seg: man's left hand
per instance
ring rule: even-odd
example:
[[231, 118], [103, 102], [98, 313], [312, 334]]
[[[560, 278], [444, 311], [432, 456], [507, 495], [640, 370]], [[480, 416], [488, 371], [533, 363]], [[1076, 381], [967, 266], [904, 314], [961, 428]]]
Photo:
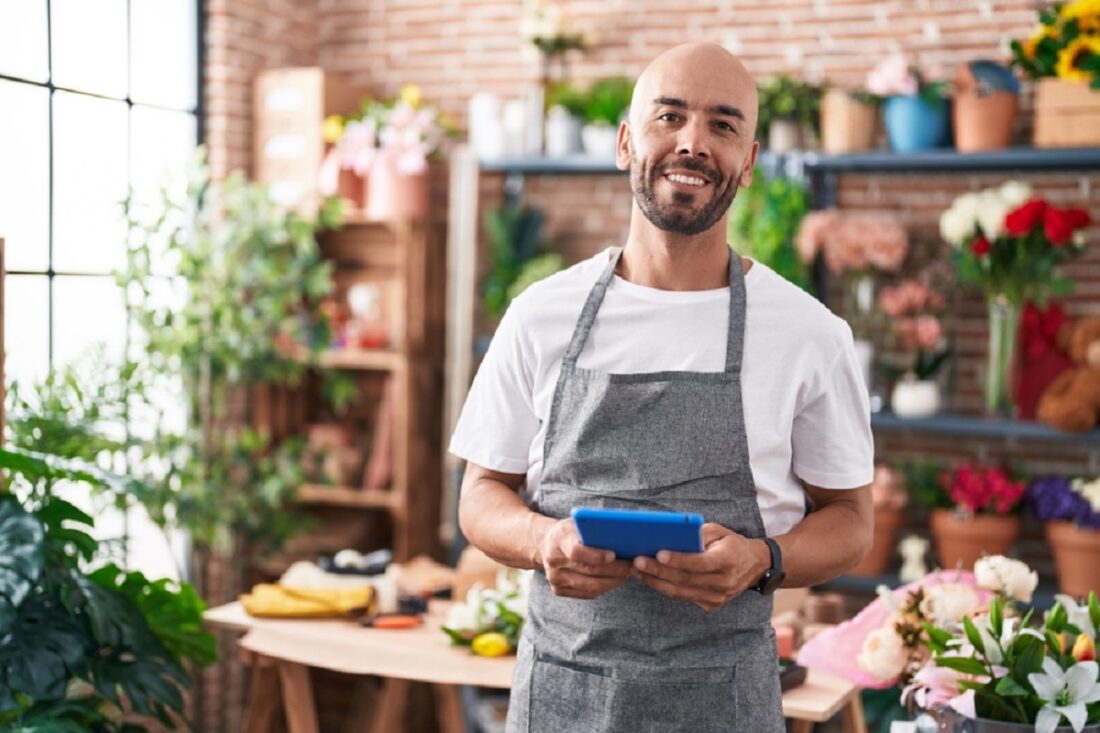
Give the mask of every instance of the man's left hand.
[[707, 523], [702, 526], [703, 553], [686, 553], [662, 551], [655, 558], [639, 557], [634, 560], [634, 575], [648, 586], [672, 598], [692, 602], [709, 612], [715, 611], [756, 583], [770, 565], [770, 554], [766, 545], [760, 540], [748, 539], [719, 524]]

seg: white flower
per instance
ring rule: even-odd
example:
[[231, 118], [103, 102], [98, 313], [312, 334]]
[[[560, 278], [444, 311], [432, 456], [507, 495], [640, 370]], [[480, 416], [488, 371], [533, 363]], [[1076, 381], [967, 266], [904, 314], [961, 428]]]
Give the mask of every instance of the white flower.
[[1078, 604], [1075, 598], [1064, 594], [1055, 594], [1055, 600], [1061, 604], [1066, 611], [1069, 623], [1077, 627], [1083, 633], [1095, 639], [1098, 631], [1091, 619], [1087, 604]]
[[1017, 632], [1016, 625], [1020, 620], [1016, 618], [1007, 618], [1002, 620], [1002, 630], [998, 639], [993, 636], [992, 627], [990, 617], [988, 615], [973, 619], [981, 637], [984, 657], [993, 665], [999, 665], [1004, 659], [1004, 650], [1008, 649], [1019, 635], [1031, 635], [1042, 641], [1046, 638], [1038, 631], [1029, 627], [1021, 627]]
[[1037, 694], [1045, 703], [1037, 715], [1035, 733], [1053, 733], [1063, 716], [1068, 720], [1076, 733], [1080, 733], [1087, 719], [1087, 704], [1100, 701], [1100, 684], [1097, 680], [1099, 667], [1096, 661], [1080, 662], [1063, 671], [1059, 664], [1048, 656], [1043, 661], [1043, 673], [1030, 673], [1028, 679]]
[[1091, 481], [1087, 482], [1082, 479], [1077, 479], [1072, 482], [1072, 487], [1075, 492], [1082, 496], [1088, 501], [1095, 512], [1100, 512], [1100, 478], [1096, 478]]
[[987, 189], [978, 194], [978, 203], [977, 218], [982, 231], [989, 240], [994, 240], [1003, 232], [1005, 218], [1008, 212], [1009, 208], [996, 189]]
[[863, 670], [876, 679], [882, 681], [894, 679], [902, 673], [909, 660], [909, 652], [906, 648], [902, 639], [890, 624], [871, 632], [865, 640], [856, 662]]
[[478, 629], [477, 608], [478, 607], [463, 603], [459, 603], [452, 606], [448, 613], [444, 626], [457, 631], [474, 630]]
[[1023, 562], [998, 555], [984, 557], [975, 564], [974, 572], [977, 585], [984, 589], [1003, 593], [1007, 596], [1024, 603], [1029, 603], [1038, 582], [1038, 575]]
[[940, 233], [942, 238], [952, 246], [959, 247], [974, 233], [974, 219], [959, 207], [953, 206], [942, 214], [940, 220]]
[[1001, 198], [1006, 207], [1010, 210], [1017, 208], [1029, 199], [1032, 191], [1031, 187], [1022, 181], [1015, 180], [1011, 180], [1006, 182], [1000, 187], [999, 192]]
[[955, 583], [947, 583], [925, 588], [925, 596], [920, 605], [921, 612], [937, 626], [944, 627], [955, 627], [960, 623], [963, 617], [973, 614], [980, 606], [980, 600], [973, 588], [968, 585]]

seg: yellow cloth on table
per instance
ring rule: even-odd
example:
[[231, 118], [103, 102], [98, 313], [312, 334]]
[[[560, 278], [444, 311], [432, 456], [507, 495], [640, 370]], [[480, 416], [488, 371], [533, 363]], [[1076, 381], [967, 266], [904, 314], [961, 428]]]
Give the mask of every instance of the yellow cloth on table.
[[323, 589], [290, 588], [277, 584], [257, 584], [250, 593], [241, 595], [240, 600], [246, 612], [253, 616], [262, 617], [307, 618], [339, 617], [358, 611], [368, 610], [376, 594], [370, 585], [347, 588]]

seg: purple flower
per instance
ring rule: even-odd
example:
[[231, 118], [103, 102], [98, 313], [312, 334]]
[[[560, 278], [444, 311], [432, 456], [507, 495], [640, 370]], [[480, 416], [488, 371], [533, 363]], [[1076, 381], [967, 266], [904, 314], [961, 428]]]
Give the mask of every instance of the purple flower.
[[1035, 480], [1028, 491], [1026, 501], [1033, 514], [1042, 521], [1059, 521], [1066, 520], [1073, 521], [1083, 528], [1100, 529], [1100, 513], [1094, 512], [1087, 499], [1073, 490], [1070, 480], [1062, 476], [1046, 476]]

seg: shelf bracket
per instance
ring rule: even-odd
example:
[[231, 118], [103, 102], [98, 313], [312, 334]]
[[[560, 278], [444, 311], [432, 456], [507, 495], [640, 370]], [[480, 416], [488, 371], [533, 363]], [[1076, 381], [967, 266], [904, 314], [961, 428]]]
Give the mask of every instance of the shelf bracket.
[[524, 186], [524, 175], [519, 172], [510, 172], [505, 175], [503, 189], [506, 206], [514, 206], [519, 205]]

